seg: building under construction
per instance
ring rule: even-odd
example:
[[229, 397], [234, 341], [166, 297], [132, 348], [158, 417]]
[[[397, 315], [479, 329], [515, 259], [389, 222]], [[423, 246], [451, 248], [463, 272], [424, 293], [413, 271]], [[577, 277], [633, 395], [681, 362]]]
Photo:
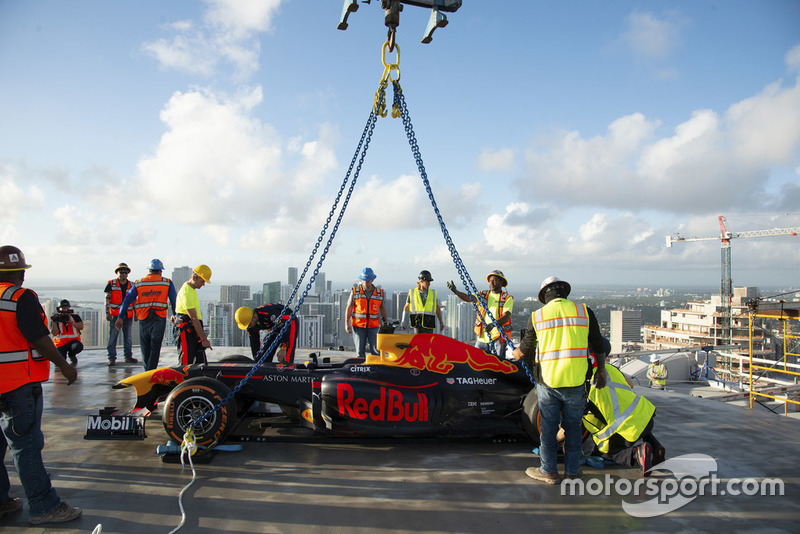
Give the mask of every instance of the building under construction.
[[732, 399], [749, 395], [751, 402], [781, 403], [784, 412], [797, 411], [799, 395], [800, 359], [800, 300], [791, 302], [760, 298], [756, 287], [734, 287], [729, 316], [719, 295], [714, 295], [710, 300], [689, 302], [686, 308], [661, 311], [661, 324], [643, 326], [643, 351], [673, 352], [681, 357], [664, 357], [667, 362], [673, 360], [672, 380], [707, 381], [732, 393]]

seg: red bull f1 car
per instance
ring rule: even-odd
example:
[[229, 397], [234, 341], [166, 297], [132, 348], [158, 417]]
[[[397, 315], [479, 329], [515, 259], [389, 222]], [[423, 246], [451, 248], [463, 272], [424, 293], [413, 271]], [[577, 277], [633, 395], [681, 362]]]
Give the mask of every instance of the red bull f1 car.
[[[221, 362], [151, 370], [122, 380], [114, 388], [134, 387], [137, 395], [136, 410], [152, 409], [159, 400], [166, 399], [161, 407], [163, 425], [171, 439], [181, 443], [186, 429], [194, 423], [197, 445], [212, 447], [222, 442], [256, 401], [277, 404], [296, 424], [325, 435], [349, 436], [444, 437], [451, 436], [482, 437], [526, 434], [538, 444], [538, 431], [536, 401], [530, 378], [516, 362], [500, 359], [475, 347], [438, 334], [378, 334], [378, 348], [381, 354], [334, 364], [312, 360], [303, 364], [263, 363], [232, 397], [228, 395], [253, 368], [254, 362], [246, 356], [230, 356]], [[219, 408], [196, 425], [198, 419], [221, 402]]]

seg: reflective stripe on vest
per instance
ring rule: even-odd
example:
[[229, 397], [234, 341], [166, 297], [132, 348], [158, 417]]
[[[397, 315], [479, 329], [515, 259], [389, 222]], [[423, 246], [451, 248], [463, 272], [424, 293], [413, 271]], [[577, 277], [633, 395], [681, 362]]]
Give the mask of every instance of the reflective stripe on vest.
[[169, 295], [170, 280], [159, 275], [155, 274], [149, 274], [134, 284], [137, 289], [137, 295], [136, 302], [134, 306], [138, 320], [145, 320], [149, 315], [150, 310], [154, 310], [157, 316], [166, 318]]
[[437, 294], [436, 290], [428, 288], [427, 297], [424, 303], [422, 301], [422, 293], [417, 287], [410, 290], [410, 323], [412, 327], [429, 329], [436, 327], [436, 320]]
[[589, 323], [588, 312], [584, 304], [578, 304], [563, 298], [553, 300], [532, 314], [532, 321], [537, 337], [538, 357], [543, 382], [551, 388], [580, 386], [585, 382], [588, 369], [588, 343]]
[[651, 363], [648, 368], [647, 375], [651, 382], [655, 383], [663, 387], [666, 383], [666, 379], [668, 375], [666, 367], [664, 364], [660, 363], [659, 364]]
[[[485, 324], [493, 324], [479, 300], [481, 299], [475, 299], [480, 312], [476, 317], [474, 325], [474, 331], [477, 337], [482, 338], [484, 333]], [[490, 309], [495, 320], [499, 322], [504, 314], [504, 307], [507, 300], [510, 295], [506, 292], [501, 290], [500, 296], [495, 310]], [[509, 338], [512, 330], [511, 321], [500, 327], [506, 334]], [[489, 290], [479, 292], [479, 294], [488, 305], [488, 301], [490, 293]], [[501, 334], [496, 328], [491, 333], [491, 339], [494, 340], [500, 338]]]
[[628, 385], [621, 371], [607, 363], [606, 368], [608, 379], [606, 387], [601, 389], [591, 388], [589, 394], [589, 400], [597, 406], [606, 421], [606, 426], [593, 434], [593, 438], [599, 450], [605, 453], [609, 453], [609, 440], [614, 434], [618, 434], [631, 443], [637, 441], [655, 412], [655, 407], [650, 401], [634, 392]]
[[[125, 297], [132, 287], [132, 283], [128, 281], [126, 290], [123, 294], [119, 279], [114, 279], [107, 282], [110, 284], [111, 290], [109, 297], [109, 314], [115, 317], [118, 317], [120, 308]], [[128, 319], [132, 318], [133, 310], [130, 306], [126, 314]]]
[[71, 323], [57, 323], [58, 334], [53, 337], [53, 342], [56, 347], [60, 347], [66, 345], [75, 340], [80, 340], [80, 333]]
[[437, 295], [436, 290], [429, 289], [427, 293], [427, 298], [423, 304], [422, 299], [421, 290], [415, 288], [410, 291], [411, 295], [410, 304], [410, 311], [411, 313], [435, 316], [436, 305], [437, 301]]
[[354, 308], [352, 315], [352, 324], [354, 327], [367, 328], [378, 328], [380, 325], [380, 308], [384, 299], [384, 293], [382, 289], [373, 286], [373, 292], [371, 296], [366, 295], [363, 286], [359, 284], [352, 289]]
[[[11, 391], [31, 382], [42, 382], [48, 380], [50, 371], [50, 362], [35, 351], [32, 346], [24, 337], [18, 327], [16, 314], [18, 298], [26, 291], [30, 291], [38, 301], [38, 296], [31, 290], [24, 289], [7, 282], [0, 282], [0, 393]], [[47, 319], [40, 306], [40, 313], [43, 324], [47, 327]]]

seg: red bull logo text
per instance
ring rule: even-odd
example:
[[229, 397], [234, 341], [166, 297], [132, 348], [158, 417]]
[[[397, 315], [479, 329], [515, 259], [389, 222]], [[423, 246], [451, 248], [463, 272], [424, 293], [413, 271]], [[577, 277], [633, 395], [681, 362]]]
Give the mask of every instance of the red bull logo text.
[[350, 384], [340, 382], [337, 386], [337, 403], [339, 415], [353, 419], [377, 421], [398, 422], [416, 422], [429, 421], [429, 414], [428, 397], [423, 393], [414, 393], [410, 395], [406, 395], [400, 390], [393, 388], [380, 386], [378, 398], [368, 398], [356, 396], [354, 389]]
[[433, 334], [416, 334], [414, 335], [387, 335], [379, 336], [378, 348], [383, 351], [391, 353], [397, 356], [394, 365], [406, 367], [412, 367], [445, 374], [450, 372], [456, 364], [467, 364], [475, 371], [491, 371], [509, 374], [517, 372], [518, 368], [511, 362], [497, 357], [478, 348], [458, 341], [450, 337]]

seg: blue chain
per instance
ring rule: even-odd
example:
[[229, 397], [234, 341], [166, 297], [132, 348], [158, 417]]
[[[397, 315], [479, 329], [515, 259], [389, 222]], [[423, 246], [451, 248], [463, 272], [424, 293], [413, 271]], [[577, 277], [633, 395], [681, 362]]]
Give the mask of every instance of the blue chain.
[[[288, 300], [281, 315], [286, 315], [290, 310], [290, 318], [281, 320], [276, 328], [268, 335], [256, 356], [256, 362], [244, 378], [216, 405], [190, 424], [191, 428], [195, 429], [224, 405], [226, 405], [253, 375], [269, 354], [273, 353], [292, 321], [296, 319], [296, 312], [300, 309], [322, 266], [339, 227], [358, 179], [374, 130], [378, 115], [378, 110], [384, 103], [384, 94], [381, 90], [379, 100], [371, 111], [359, 142], [346, 174], [339, 189], [337, 196], [303, 271]], [[311, 276], [306, 285], [305, 289], [293, 311], [289, 305], [294, 298], [316, 255], [332, 220], [348, 182], [351, 181], [337, 218]]]
[[[427, 175], [409, 115], [408, 110], [399, 81], [393, 81], [394, 95], [393, 103], [394, 109], [399, 109], [409, 143], [417, 165], [419, 172], [440, 226], [441, 231], [446, 243], [463, 285], [467, 288], [467, 292], [476, 296], [476, 300], [471, 300], [476, 313], [480, 315], [478, 304], [482, 305], [505, 341], [509, 344], [512, 350], [516, 347], [500, 326], [489, 309], [486, 301], [478, 290], [467, 271], [454, 244], [435, 200]], [[492, 340], [490, 347], [494, 353], [494, 344]]]

